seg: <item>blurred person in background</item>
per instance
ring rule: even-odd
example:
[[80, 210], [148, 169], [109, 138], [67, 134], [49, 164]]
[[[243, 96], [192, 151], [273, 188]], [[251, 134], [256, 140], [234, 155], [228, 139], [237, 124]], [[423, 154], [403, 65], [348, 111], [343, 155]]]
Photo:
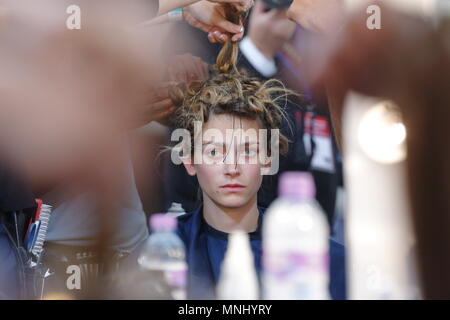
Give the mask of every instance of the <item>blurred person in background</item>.
[[343, 99], [348, 90], [354, 90], [363, 94], [391, 99], [400, 106], [407, 132], [408, 161], [407, 165], [409, 190], [411, 202], [414, 228], [416, 233], [420, 272], [422, 279], [424, 297], [430, 299], [449, 299], [450, 277], [448, 273], [450, 266], [449, 216], [450, 210], [449, 192], [450, 168], [450, 140], [446, 130], [450, 112], [450, 97], [448, 87], [450, 80], [450, 30], [448, 1], [429, 1], [434, 7], [434, 21], [402, 12], [390, 5], [388, 1], [377, 1], [382, 13], [382, 29], [370, 31], [366, 26], [367, 15], [364, 3], [352, 13], [345, 12], [343, 2], [338, 0], [294, 0], [287, 15], [305, 27], [323, 34], [322, 41], [310, 42], [311, 54], [308, 63], [310, 79], [323, 79], [327, 84], [331, 112], [336, 135], [340, 142]]
[[[14, 3], [9, 5], [7, 20], [2, 26], [0, 51], [2, 74], [0, 80], [1, 116], [0, 143], [3, 159], [9, 159], [6, 173], [2, 175], [1, 193], [7, 197], [2, 203], [2, 216], [10, 220], [13, 212], [27, 210], [34, 202], [34, 198], [40, 198], [53, 207], [43, 257], [44, 265], [48, 268], [44, 295], [85, 296], [102, 295], [97, 290], [98, 279], [90, 278], [91, 274], [102, 274], [100, 265], [108, 260], [116, 260], [129, 252], [148, 235], [146, 220], [134, 181], [133, 171], [128, 155], [125, 135], [126, 131], [165, 117], [174, 110], [165, 84], [159, 83], [157, 55], [136, 36], [123, 27], [131, 25], [133, 11], [120, 11], [121, 20], [116, 20], [112, 26], [107, 18], [94, 20], [100, 12], [86, 2], [82, 6], [93, 18], [83, 20], [83, 29], [74, 31], [65, 28], [65, 2], [44, 1], [39, 4], [41, 10], [33, 10], [33, 3]], [[0, 275], [11, 279], [9, 286], [24, 287], [19, 276], [14, 282], [14, 271], [20, 275], [24, 261], [14, 254], [13, 246], [22, 247], [23, 233], [16, 235], [14, 244], [3, 233], [10, 223], [2, 223], [1, 251], [11, 263], [1, 266]], [[70, 265], [78, 265], [83, 271], [82, 291], [69, 291], [66, 285], [67, 275], [66, 268]], [[12, 206], [6, 203], [21, 195], [13, 183], [24, 180], [22, 189], [27, 199]], [[34, 292], [22, 292], [5, 289], [10, 298], [26, 297], [33, 298]], [[108, 1], [108, 14], [114, 16], [116, 8]], [[93, 267], [98, 269], [94, 272], [85, 270]], [[21, 221], [26, 226], [29, 221]]]

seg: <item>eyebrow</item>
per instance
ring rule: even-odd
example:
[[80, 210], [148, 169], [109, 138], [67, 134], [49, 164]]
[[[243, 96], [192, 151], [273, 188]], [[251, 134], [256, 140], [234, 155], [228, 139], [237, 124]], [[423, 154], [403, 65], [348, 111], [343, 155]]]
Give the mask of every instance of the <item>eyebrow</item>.
[[[226, 146], [226, 143], [224, 142], [219, 142], [207, 141], [202, 144], [202, 146], [203, 146], [211, 144], [214, 145], [224, 147]], [[259, 142], [251, 141], [247, 141], [247, 142], [239, 144], [239, 146], [246, 145], [252, 145], [254, 144], [259, 145]]]

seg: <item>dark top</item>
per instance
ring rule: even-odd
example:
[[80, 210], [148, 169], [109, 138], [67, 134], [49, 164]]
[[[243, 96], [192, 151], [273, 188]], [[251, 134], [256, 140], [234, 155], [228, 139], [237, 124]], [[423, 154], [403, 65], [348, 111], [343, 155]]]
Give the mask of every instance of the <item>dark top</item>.
[[[188, 266], [188, 299], [216, 299], [214, 289], [218, 281], [220, 272], [220, 267], [226, 252], [228, 241], [228, 234], [217, 230], [207, 224], [203, 217], [203, 207], [200, 207], [196, 210], [178, 217], [178, 226], [177, 233], [183, 241], [186, 247], [186, 255]], [[345, 270], [345, 251], [343, 246], [331, 239], [329, 240], [330, 256], [330, 283], [329, 288], [332, 299], [346, 299]], [[259, 280], [261, 275], [262, 232], [262, 226], [265, 210], [264, 208], [258, 207], [260, 213], [257, 230], [249, 234], [251, 247], [254, 257], [255, 267]]]
[[[4, 163], [0, 163], [0, 300], [5, 299], [16, 299], [20, 298], [21, 290], [20, 292], [21, 284], [19, 274], [21, 266], [18, 259], [18, 249], [10, 237], [11, 231], [8, 233], [4, 222], [8, 220], [12, 217], [12, 213], [17, 211], [26, 212], [30, 217], [34, 212], [36, 205], [33, 194], [30, 187], [25, 180], [22, 178], [8, 166]], [[17, 229], [21, 230], [27, 227], [26, 223], [17, 225]]]
[[25, 179], [12, 170], [4, 164], [0, 162], [0, 212], [12, 212], [26, 209], [35, 208], [36, 206], [35, 198], [30, 187]]

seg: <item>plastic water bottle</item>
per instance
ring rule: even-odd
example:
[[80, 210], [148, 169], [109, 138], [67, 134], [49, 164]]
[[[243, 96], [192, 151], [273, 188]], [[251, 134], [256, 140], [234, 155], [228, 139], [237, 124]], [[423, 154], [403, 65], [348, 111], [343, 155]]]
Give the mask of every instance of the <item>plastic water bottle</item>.
[[177, 217], [186, 213], [184, 209], [183, 208], [181, 203], [172, 202], [170, 207], [168, 210], [167, 214], [173, 216], [173, 217]]
[[221, 273], [217, 289], [218, 298], [222, 300], [255, 300], [259, 298], [258, 280], [254, 265], [254, 260], [250, 244], [249, 235], [241, 231], [237, 231], [230, 234], [228, 245], [224, 260], [221, 266]]
[[292, 172], [286, 172], [280, 177], [279, 196], [267, 210], [263, 228], [263, 287], [265, 299], [295, 299], [306, 300], [315, 299], [329, 299], [328, 285], [329, 281], [329, 226], [324, 213], [315, 199], [315, 187], [313, 178], [310, 173]]
[[153, 214], [150, 219], [150, 224], [153, 232], [147, 240], [139, 256], [138, 261], [142, 271], [146, 272], [153, 282], [152, 286], [153, 290], [160, 291], [160, 298], [166, 298], [168, 293], [174, 299], [181, 300], [186, 298], [186, 287], [187, 265], [185, 258], [185, 248], [181, 239], [176, 235], [175, 230], [177, 225], [177, 221], [174, 217], [164, 214]]
[[411, 201], [408, 193], [406, 131], [402, 121], [400, 109], [393, 101], [367, 96], [351, 91], [347, 96], [343, 118], [343, 135], [345, 150], [344, 174], [348, 203], [345, 222], [348, 278], [347, 295], [351, 300], [421, 299], [422, 295], [416, 259], [416, 239], [412, 222]]

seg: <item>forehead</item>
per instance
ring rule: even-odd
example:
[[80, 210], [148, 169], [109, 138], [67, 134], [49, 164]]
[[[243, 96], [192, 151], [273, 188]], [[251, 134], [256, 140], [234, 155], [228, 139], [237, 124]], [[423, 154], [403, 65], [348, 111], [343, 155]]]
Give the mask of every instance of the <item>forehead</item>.
[[228, 114], [221, 114], [217, 115], [213, 113], [209, 118], [207, 122], [203, 124], [203, 130], [212, 129], [220, 130], [225, 134], [226, 130], [235, 129], [240, 129], [244, 130], [253, 129], [257, 131], [263, 127], [258, 119], [251, 119]]

